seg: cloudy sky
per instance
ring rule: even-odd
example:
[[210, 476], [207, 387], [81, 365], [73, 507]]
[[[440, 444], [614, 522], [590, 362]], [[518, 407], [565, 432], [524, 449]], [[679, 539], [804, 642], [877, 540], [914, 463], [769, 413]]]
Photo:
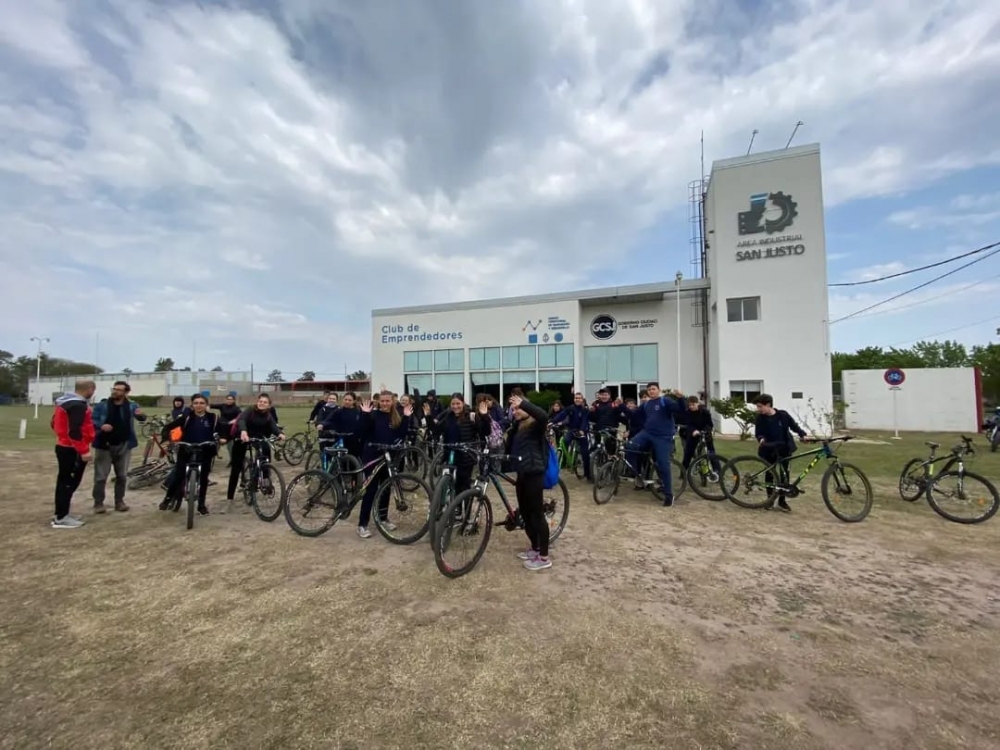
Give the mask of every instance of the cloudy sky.
[[[369, 366], [370, 309], [380, 307], [669, 279], [688, 266], [687, 184], [699, 175], [699, 134], [704, 131], [708, 161], [744, 153], [754, 127], [757, 150], [783, 147], [797, 119], [805, 121], [795, 141], [822, 143], [831, 282], [858, 281], [930, 262], [1000, 238], [1000, 3], [978, 0], [648, 0], [546, 0], [542, 2], [264, 0], [256, 2], [102, 0], [0, 0], [0, 297], [0, 348], [29, 353], [32, 335], [49, 336], [53, 354], [98, 362], [108, 370], [149, 370], [159, 355], [195, 365], [335, 373]], [[870, 344], [901, 345], [936, 335], [972, 343], [990, 340], [1000, 324], [1000, 257], [985, 261], [879, 311], [832, 327], [838, 350]], [[891, 283], [830, 290], [833, 319], [933, 277], [932, 271]]]

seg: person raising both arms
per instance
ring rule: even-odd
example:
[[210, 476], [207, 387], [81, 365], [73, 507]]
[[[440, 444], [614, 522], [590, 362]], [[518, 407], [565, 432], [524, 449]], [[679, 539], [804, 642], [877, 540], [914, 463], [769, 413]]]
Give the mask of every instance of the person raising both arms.
[[645, 390], [648, 397], [642, 407], [645, 417], [643, 429], [632, 438], [629, 452], [643, 452], [651, 450], [664, 495], [663, 507], [671, 507], [674, 501], [671, 471], [671, 460], [674, 448], [674, 438], [676, 430], [675, 417], [684, 412], [683, 395], [676, 391], [670, 391], [668, 395], [661, 392], [658, 382], [650, 382]]
[[549, 445], [546, 435], [548, 415], [545, 410], [516, 394], [509, 397], [514, 424], [508, 436], [507, 453], [511, 456], [512, 470], [516, 472], [516, 493], [518, 504], [530, 545], [528, 549], [518, 554], [518, 558], [524, 560], [524, 567], [530, 570], [540, 570], [553, 567], [549, 555], [549, 542], [550, 530], [544, 511], [544, 493], [545, 475], [549, 458]]
[[[231, 468], [226, 498], [231, 501], [235, 498], [235, 493], [241, 477], [244, 462], [247, 452], [247, 443], [252, 439], [265, 439], [275, 436], [284, 441], [285, 435], [277, 421], [270, 397], [265, 393], [260, 393], [254, 406], [249, 408], [242, 413], [237, 423], [238, 440], [235, 441], [231, 461]], [[270, 458], [270, 445], [263, 444], [258, 447], [264, 456]]]
[[[161, 434], [162, 440], [168, 440], [172, 431], [177, 428], [181, 428], [181, 436], [179, 442], [194, 444], [208, 442], [218, 439], [220, 444], [226, 444], [225, 438], [219, 436], [220, 416], [210, 411], [207, 398], [200, 393], [191, 397], [189, 412], [179, 416], [163, 427]], [[187, 466], [191, 458], [191, 450], [184, 445], [178, 449], [176, 462], [169, 487], [163, 500], [159, 505], [160, 510], [176, 509], [180, 509]], [[204, 448], [201, 453], [201, 472], [197, 509], [200, 515], [209, 515], [206, 503], [206, 496], [210, 473], [216, 452], [214, 448]]]
[[[365, 401], [361, 406], [362, 413], [359, 424], [363, 445], [362, 464], [366, 465], [377, 460], [385, 451], [377, 446], [401, 444], [407, 436], [410, 427], [413, 410], [412, 406], [406, 406], [402, 414], [395, 408], [395, 401], [391, 392], [384, 390], [378, 396], [377, 408], [372, 401]], [[366, 539], [372, 537], [368, 527], [371, 518], [372, 508], [380, 480], [379, 476], [372, 476], [374, 466], [365, 470], [366, 477], [372, 477], [362, 501], [357, 532], [359, 537]], [[379, 507], [380, 518], [387, 518], [389, 496], [387, 493], [384, 497], [384, 507]], [[387, 520], [384, 525], [390, 532], [396, 527]]]

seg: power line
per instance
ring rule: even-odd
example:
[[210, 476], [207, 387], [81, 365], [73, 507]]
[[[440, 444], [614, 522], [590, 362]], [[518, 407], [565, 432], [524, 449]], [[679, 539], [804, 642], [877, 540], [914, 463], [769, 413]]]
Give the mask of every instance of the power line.
[[950, 290], [937, 295], [886, 310], [881, 310], [858, 316], [864, 318], [873, 317], [879, 315], [894, 313], [932, 302], [945, 297], [952, 296], [984, 284], [995, 279], [1000, 278], [1000, 274], [994, 275], [959, 288]]
[[846, 320], [853, 318], [871, 310], [893, 301], [932, 284], [980, 262], [1000, 252], [1000, 242], [993, 244], [996, 249], [957, 268], [933, 278], [928, 281], [885, 299], [830, 322], [831, 325]]
[[872, 279], [853, 282], [847, 282], [828, 284], [828, 287], [848, 287], [871, 284], [900, 277], [914, 273], [948, 264], [992, 249], [1000, 246], [1000, 241], [998, 241], [971, 251], [954, 256], [934, 263]]
[[944, 331], [914, 339], [894, 344], [891, 347], [901, 346], [907, 344], [936, 338], [936, 337], [952, 333], [986, 323], [1000, 320], [1000, 316], [995, 316], [981, 320]]

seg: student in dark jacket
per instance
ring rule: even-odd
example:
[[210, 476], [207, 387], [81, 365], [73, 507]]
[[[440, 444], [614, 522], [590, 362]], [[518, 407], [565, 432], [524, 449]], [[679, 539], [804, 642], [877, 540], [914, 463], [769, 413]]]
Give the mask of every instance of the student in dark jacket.
[[[443, 443], [454, 444], [464, 443], [481, 447], [483, 440], [490, 434], [491, 422], [486, 401], [481, 399], [474, 413], [465, 402], [463, 394], [456, 393], [452, 395], [449, 410], [441, 413], [436, 419], [426, 414], [429, 428]], [[455, 495], [471, 487], [472, 475], [477, 460], [474, 454], [456, 450], [454, 457], [455, 467]]]
[[[362, 463], [367, 464], [376, 461], [384, 452], [378, 445], [391, 445], [403, 442], [409, 431], [413, 414], [412, 405], [405, 407], [402, 415], [395, 407], [393, 393], [383, 390], [379, 395], [377, 407], [370, 401], [366, 401], [361, 405], [360, 434], [363, 446]], [[371, 533], [368, 528], [376, 493], [381, 480], [379, 476], [373, 476], [370, 481], [361, 505], [357, 533], [362, 538], [371, 538]], [[387, 519], [389, 497], [386, 493], [378, 510], [380, 518]], [[366, 470], [366, 476], [371, 476], [374, 466]], [[384, 524], [392, 530], [395, 526], [386, 520]]]
[[321, 405], [317, 405], [313, 410], [308, 421], [317, 425], [328, 421], [332, 416], [340, 407], [337, 394], [331, 392], [327, 394], [326, 399]]
[[[255, 405], [242, 412], [237, 423], [238, 438], [234, 445], [231, 462], [231, 468], [227, 491], [227, 499], [233, 500], [239, 483], [247, 450], [247, 442], [251, 439], [265, 439], [272, 436], [276, 436], [283, 441], [286, 437], [277, 421], [270, 397], [265, 392], [258, 395]], [[266, 444], [259, 447], [265, 456], [270, 456], [270, 447]]]
[[[803, 429], [787, 411], [774, 409], [773, 398], [770, 394], [760, 394], [754, 401], [757, 408], [757, 414], [755, 420], [755, 437], [758, 442], [758, 455], [765, 461], [772, 464], [780, 461], [784, 475], [788, 476], [789, 457], [796, 451], [796, 445], [791, 433], [797, 433], [804, 442], [809, 440], [807, 433]], [[786, 492], [779, 490], [771, 507], [787, 512], [791, 510], [787, 502]], [[777, 478], [768, 472], [765, 478], [768, 483], [776, 482]]]
[[[161, 438], [166, 441], [175, 428], [182, 428], [180, 442], [191, 443], [201, 443], [218, 439], [221, 445], [227, 441], [219, 435], [220, 416], [209, 410], [208, 400], [201, 394], [195, 394], [191, 399], [191, 408], [164, 426], [161, 432]], [[176, 462], [172, 474], [172, 479], [165, 497], [159, 506], [159, 510], [178, 510], [183, 496], [183, 487], [187, 467], [192, 453], [189, 448], [183, 446], [178, 449]], [[201, 469], [199, 493], [197, 509], [201, 515], [208, 515], [206, 496], [210, 473], [215, 455], [215, 447], [201, 449]]]
[[584, 477], [587, 482], [592, 480], [591, 471], [589, 435], [591, 412], [582, 393], [576, 393], [574, 397], [574, 403], [564, 410], [566, 417], [559, 423], [567, 429], [566, 442], [577, 444], [577, 452], [583, 463]]
[[678, 392], [673, 391], [668, 394], [661, 392], [658, 382], [650, 382], [646, 389], [647, 401], [643, 404], [644, 418], [643, 429], [631, 439], [630, 452], [644, 452], [651, 449], [659, 478], [663, 488], [664, 497], [663, 506], [668, 507], [673, 506], [673, 488], [671, 472], [671, 461], [674, 449], [674, 439], [676, 431], [675, 417], [683, 412], [685, 407]]
[[706, 449], [715, 468], [719, 468], [716, 456], [713, 437], [714, 423], [710, 410], [702, 404], [699, 396], [693, 395], [687, 398], [687, 411], [680, 417], [679, 434], [684, 442], [684, 449], [682, 463], [684, 470], [688, 469], [692, 461], [700, 439], [704, 435]]
[[330, 401], [330, 397], [332, 394], [334, 406], [337, 402], [336, 394], [328, 390], [323, 392], [323, 396], [316, 403], [313, 408], [307, 421], [307, 423], [318, 423], [322, 421], [320, 414]]
[[186, 411], [185, 402], [184, 398], [180, 397], [175, 397], [172, 402], [172, 408], [170, 414], [171, 419], [175, 419]]
[[362, 413], [358, 407], [356, 392], [346, 392], [341, 399], [341, 404], [339, 408], [327, 414], [323, 422], [318, 425], [321, 436], [325, 433], [336, 433], [343, 436], [343, 443], [349, 454], [360, 460], [362, 453], [359, 424]]
[[[219, 404], [213, 404], [209, 407], [219, 413], [219, 420], [218, 431], [221, 437], [229, 439], [242, 411], [236, 401], [236, 397], [230, 394], [226, 396], [223, 402]], [[230, 465], [232, 462], [232, 454], [234, 441], [230, 441], [226, 444], [230, 459]]]
[[511, 395], [510, 400], [514, 423], [508, 437], [507, 452], [512, 458], [513, 469], [516, 473], [516, 494], [519, 508], [530, 544], [529, 548], [518, 555], [528, 570], [542, 570], [552, 566], [549, 556], [549, 526], [544, 511], [544, 483], [549, 455], [549, 445], [546, 435], [548, 414], [544, 410], [518, 395]]
[[[602, 387], [597, 394], [598, 398], [591, 408], [590, 425], [596, 431], [612, 431], [616, 433], [622, 418], [626, 413], [625, 405], [618, 401], [612, 401], [609, 390]], [[614, 455], [617, 451], [617, 440], [613, 437], [602, 437], [605, 449], [609, 455]]]

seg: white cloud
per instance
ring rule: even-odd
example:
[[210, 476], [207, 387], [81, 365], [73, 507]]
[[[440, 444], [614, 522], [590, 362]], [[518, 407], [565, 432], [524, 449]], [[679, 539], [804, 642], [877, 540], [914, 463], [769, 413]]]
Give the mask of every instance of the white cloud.
[[[683, 227], [687, 182], [699, 173], [698, 141], [704, 128], [710, 159], [741, 152], [755, 127], [758, 149], [782, 147], [795, 120], [805, 120], [797, 140], [822, 142], [828, 204], [907, 191], [975, 166], [1000, 163], [994, 132], [979, 123], [1000, 121], [999, 5], [968, 0], [886, 1], [870, 8], [854, 3], [801, 0], [745, 18], [722, 4], [571, 1], [527, 5], [475, 4], [459, 15], [432, 1], [384, 5], [290, 0], [279, 15], [180, 2], [167, 4], [117, 0], [114, 14], [87, 13], [72, 3], [8, 3], [0, 33], [0, 58], [11, 63], [0, 76], [0, 222], [0, 261], [14, 269], [0, 279], [0, 293], [25, 313], [0, 322], [3, 336], [51, 335], [61, 354], [84, 357], [95, 326], [112, 366], [138, 369], [167, 354], [180, 362], [197, 336], [201, 356], [293, 370], [367, 367], [371, 307], [564, 289], [598, 282], [608, 264], [628, 264], [626, 252], [653, 223], [676, 214]], [[969, 202], [949, 209], [987, 215], [994, 209]]]

